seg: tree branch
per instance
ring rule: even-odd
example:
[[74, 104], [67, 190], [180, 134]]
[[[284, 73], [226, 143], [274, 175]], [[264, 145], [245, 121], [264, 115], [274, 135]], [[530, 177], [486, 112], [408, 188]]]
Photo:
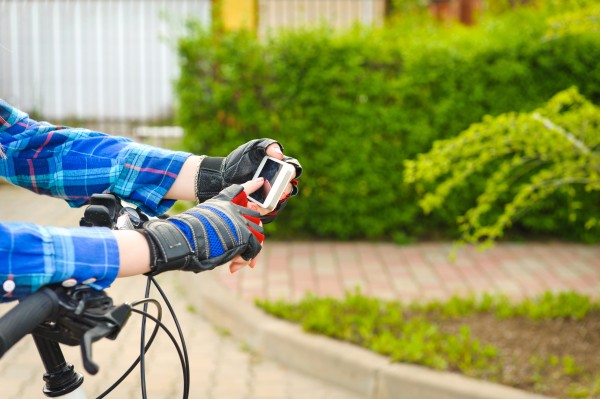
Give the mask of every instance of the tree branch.
[[556, 132], [561, 134], [576, 147], [584, 153], [588, 155], [591, 151], [585, 144], [579, 140], [571, 133], [570, 133], [561, 127], [553, 123], [553, 122], [536, 112], [531, 115], [535, 120], [539, 121], [548, 129]]

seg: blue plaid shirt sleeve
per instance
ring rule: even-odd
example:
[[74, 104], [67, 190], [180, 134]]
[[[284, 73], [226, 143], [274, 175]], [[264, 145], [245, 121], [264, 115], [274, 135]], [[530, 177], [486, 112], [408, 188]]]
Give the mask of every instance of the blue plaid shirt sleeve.
[[96, 289], [103, 289], [109, 286], [117, 276], [119, 268], [119, 256], [117, 243], [111, 230], [107, 228], [68, 228], [44, 227], [29, 223], [0, 223], [0, 302], [5, 302], [27, 296], [44, 285], [62, 282], [68, 279], [73, 279], [79, 283], [88, 284]]
[[[38, 193], [65, 199], [74, 208], [86, 203], [93, 193], [112, 192], [127, 201], [135, 204], [150, 215], [162, 214], [175, 202], [163, 198], [175, 180], [185, 160], [191, 154], [161, 149], [136, 143], [130, 140], [84, 129], [75, 129], [32, 120], [27, 114], [0, 100], [0, 176], [12, 183]], [[22, 223], [0, 223], [0, 302], [25, 296], [48, 284], [60, 282], [72, 278], [81, 283], [87, 283], [98, 289], [106, 288], [116, 278], [119, 267], [119, 255], [117, 243], [111, 231], [105, 228], [54, 228]]]
[[58, 126], [30, 119], [27, 114], [0, 100], [0, 144], [3, 148], [4, 155], [0, 160], [0, 175], [13, 184], [26, 188], [37, 193], [65, 199], [72, 207], [79, 207], [86, 203], [92, 194], [110, 192], [129, 202], [138, 205], [145, 212], [151, 215], [165, 213], [175, 201], [163, 199], [174, 182], [184, 162], [191, 154], [185, 152], [171, 151], [137, 143], [127, 138], [112, 136], [91, 130]]

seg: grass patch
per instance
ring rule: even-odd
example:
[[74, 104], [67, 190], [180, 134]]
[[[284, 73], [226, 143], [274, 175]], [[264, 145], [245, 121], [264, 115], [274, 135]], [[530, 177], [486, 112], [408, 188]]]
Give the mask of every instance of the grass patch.
[[464, 298], [454, 297], [444, 302], [436, 301], [423, 304], [404, 304], [397, 302], [388, 302], [362, 295], [359, 291], [347, 293], [344, 299], [320, 298], [309, 294], [299, 303], [258, 300], [257, 305], [272, 315], [300, 324], [305, 331], [322, 334], [352, 343], [389, 357], [392, 361], [419, 364], [433, 369], [457, 372], [469, 376], [559, 398], [600, 398], [600, 363], [596, 351], [600, 344], [600, 303], [577, 293], [548, 293], [516, 303], [503, 296], [485, 295], [479, 298]]

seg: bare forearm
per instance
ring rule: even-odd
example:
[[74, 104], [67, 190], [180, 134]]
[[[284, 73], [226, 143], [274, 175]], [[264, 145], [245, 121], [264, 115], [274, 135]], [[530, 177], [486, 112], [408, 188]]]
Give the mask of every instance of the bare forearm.
[[175, 181], [165, 196], [165, 198], [170, 199], [193, 201], [196, 200], [196, 195], [195, 191], [196, 183], [196, 174], [202, 157], [196, 156], [190, 156], [184, 163]]
[[133, 230], [116, 230], [114, 233], [118, 246], [120, 259], [119, 266], [119, 271], [117, 277], [125, 277], [143, 274], [150, 271], [150, 251], [145, 237], [141, 234]]

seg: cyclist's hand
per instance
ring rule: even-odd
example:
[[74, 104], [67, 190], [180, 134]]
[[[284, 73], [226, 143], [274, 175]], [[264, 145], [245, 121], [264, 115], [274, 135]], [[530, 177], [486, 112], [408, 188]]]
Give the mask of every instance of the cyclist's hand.
[[215, 197], [183, 213], [164, 220], [153, 220], [145, 223], [141, 231], [148, 240], [151, 254], [151, 274], [155, 275], [162, 272], [175, 269], [197, 272], [209, 270], [226, 263], [239, 256], [246, 261], [250, 261], [257, 256], [261, 249], [264, 238], [262, 225], [259, 213], [248, 208], [247, 195], [262, 186], [262, 180], [254, 180], [243, 185], [233, 185], [223, 190]]
[[279, 159], [283, 158], [282, 148], [280, 144], [272, 139], [264, 138], [250, 141], [238, 147], [225, 158], [221, 157], [213, 157], [207, 156], [201, 161], [198, 172], [198, 178], [196, 184], [196, 195], [200, 203], [206, 201], [231, 184], [241, 184], [252, 179], [263, 157], [268, 154]]
[[298, 192], [298, 179], [302, 172], [302, 168], [300, 164], [297, 159], [288, 156], [284, 156], [283, 159], [285, 162], [289, 163], [295, 167], [295, 174], [285, 191], [276, 208], [272, 211], [266, 214], [261, 212], [261, 220], [263, 224], [269, 223], [275, 220], [280, 212], [287, 204], [287, 203], [292, 196], [296, 196]]
[[[216, 157], [205, 157], [200, 163], [195, 191], [199, 202], [205, 201], [211, 198], [224, 188], [232, 184], [239, 184], [251, 180], [262, 159], [266, 155], [285, 161], [293, 165], [296, 170], [296, 179], [302, 172], [302, 168], [297, 160], [283, 155], [283, 147], [273, 139], [264, 138], [253, 140], [240, 146], [230, 153], [226, 158]], [[281, 210], [289, 198], [297, 193], [297, 181], [293, 180], [289, 188], [289, 193], [282, 198], [283, 205], [278, 206], [270, 215], [261, 217], [263, 223], [271, 222], [276, 218], [277, 212]]]

